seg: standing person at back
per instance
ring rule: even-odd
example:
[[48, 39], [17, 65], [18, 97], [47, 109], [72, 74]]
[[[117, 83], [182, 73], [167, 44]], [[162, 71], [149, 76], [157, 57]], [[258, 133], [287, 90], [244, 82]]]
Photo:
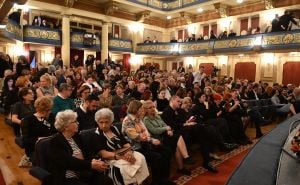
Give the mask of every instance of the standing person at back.
[[291, 21], [292, 23], [293, 24], [298, 25], [298, 24], [295, 20], [294, 18], [289, 11], [286, 10], [284, 13], [284, 15], [283, 15], [279, 18], [279, 22], [282, 29], [282, 30], [287, 31], [289, 30], [289, 26]]

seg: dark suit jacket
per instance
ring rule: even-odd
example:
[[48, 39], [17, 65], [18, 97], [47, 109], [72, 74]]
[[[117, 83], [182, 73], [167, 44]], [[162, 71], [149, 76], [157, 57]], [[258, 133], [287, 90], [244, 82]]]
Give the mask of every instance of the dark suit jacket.
[[[252, 91], [254, 90], [250, 91], [249, 91], [247, 95], [248, 95], [248, 99], [251, 100], [256, 100], [256, 97], [254, 92]], [[258, 94], [257, 97], [259, 98]]]
[[[54, 135], [53, 139], [51, 139], [47, 153], [49, 159], [48, 164], [49, 162], [49, 167], [48, 171], [51, 173], [52, 177], [50, 185], [64, 185], [66, 171], [69, 170], [79, 171], [86, 170], [91, 170], [91, 163], [90, 161], [82, 160], [72, 157], [72, 149], [65, 137], [60, 133], [58, 133]], [[86, 156], [84, 152], [82, 144], [78, 134], [73, 137], [73, 138], [78, 146], [82, 151], [83, 155]]]

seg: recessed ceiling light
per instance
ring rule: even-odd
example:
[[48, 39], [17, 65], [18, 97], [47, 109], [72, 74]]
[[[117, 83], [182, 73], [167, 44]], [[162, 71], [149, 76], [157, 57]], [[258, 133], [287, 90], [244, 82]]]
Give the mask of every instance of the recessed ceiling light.
[[237, 0], [236, 2], [240, 4], [241, 3], [243, 3], [243, 0]]
[[168, 20], [172, 18], [171, 16], [168, 16], [166, 17]]
[[203, 10], [202, 8], [198, 8], [197, 10], [199, 13], [204, 11]]

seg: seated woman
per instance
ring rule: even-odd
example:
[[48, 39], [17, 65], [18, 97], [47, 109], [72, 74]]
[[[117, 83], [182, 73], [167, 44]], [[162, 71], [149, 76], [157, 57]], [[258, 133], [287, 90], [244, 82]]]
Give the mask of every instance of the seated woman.
[[19, 92], [19, 97], [20, 101], [16, 102], [14, 105], [12, 112], [12, 119], [14, 130], [16, 136], [20, 136], [20, 130], [21, 120], [27, 116], [30, 115], [35, 112], [35, 110], [33, 104], [34, 99], [34, 95], [32, 90], [26, 87], [23, 87]]
[[[35, 144], [37, 140], [43, 137], [47, 137], [56, 132], [55, 128], [54, 127], [54, 117], [50, 115], [53, 104], [52, 99], [46, 96], [39, 98], [35, 101], [34, 106], [37, 112], [24, 118], [21, 123], [22, 137], [26, 155], [30, 158], [30, 161], [33, 161], [34, 154], [35, 148]], [[24, 164], [20, 163], [18, 167], [22, 167], [27, 164]]]
[[161, 88], [159, 91], [158, 97], [156, 101], [155, 102], [157, 110], [161, 112], [169, 105], [169, 101], [166, 97], [165, 99], [166, 91], [166, 89], [162, 88], [164, 89]]
[[116, 168], [111, 168], [111, 176], [115, 184], [131, 184], [135, 183], [140, 184], [150, 175], [148, 170], [146, 161], [144, 156], [140, 153], [132, 150], [130, 145], [116, 127], [112, 126], [112, 123], [114, 119], [114, 115], [112, 111], [107, 108], [103, 108], [96, 112], [95, 117], [98, 127], [95, 132], [93, 136], [94, 149], [95, 153], [99, 154], [103, 159], [108, 160], [111, 166], [114, 166], [120, 169], [121, 177], [113, 170]]
[[191, 172], [185, 168], [184, 169], [183, 163], [188, 164], [193, 164], [194, 162], [192, 158], [188, 154], [185, 142], [182, 136], [180, 135], [174, 134], [170, 126], [169, 126], [162, 120], [160, 116], [159, 116], [154, 104], [151, 100], [149, 100], [145, 102], [144, 101], [143, 106], [145, 114], [143, 121], [145, 125], [154, 138], [159, 139], [163, 144], [167, 146], [171, 146], [172, 149], [175, 153], [176, 161], [179, 169], [176, 171], [185, 175], [191, 175]]
[[77, 91], [77, 97], [78, 98], [74, 99], [74, 103], [76, 108], [80, 107], [84, 103], [86, 99], [89, 95], [90, 93], [91, 95], [90, 88], [86, 85], [84, 85], [80, 87]]
[[104, 161], [93, 159], [91, 161], [85, 160], [86, 156], [86, 151], [83, 150], [83, 145], [79, 136], [77, 133], [78, 131], [77, 114], [71, 110], [67, 110], [60, 112], [56, 115], [56, 119], [54, 125], [58, 132], [58, 133], [54, 135], [49, 144], [47, 152], [49, 157], [49, 166], [48, 170], [51, 174], [51, 179], [49, 183], [51, 185], [113, 185], [112, 180], [108, 177], [101, 173], [110, 167]]
[[58, 90], [52, 85], [51, 77], [50, 75], [46, 73], [47, 74], [42, 75], [40, 78], [40, 87], [37, 89], [36, 90], [37, 98], [44, 96], [51, 96], [53, 97], [57, 95], [58, 94]]
[[127, 111], [127, 116], [124, 118], [122, 126], [122, 132], [126, 134], [132, 145], [135, 151], [142, 153], [145, 157], [148, 164], [151, 168], [152, 174], [152, 185], [164, 184], [165, 185], [171, 185], [176, 184], [168, 179], [170, 174], [170, 161], [172, 153], [168, 147], [161, 145], [159, 140], [151, 137], [147, 129], [142, 121], [143, 110], [141, 102], [136, 100], [132, 100], [129, 105]]
[[294, 116], [296, 113], [296, 112], [293, 104], [289, 103], [285, 104], [280, 102], [279, 96], [280, 94], [278, 90], [273, 90], [271, 100], [274, 106], [275, 104], [276, 108], [276, 112], [278, 113], [282, 113], [285, 114], [292, 113]]

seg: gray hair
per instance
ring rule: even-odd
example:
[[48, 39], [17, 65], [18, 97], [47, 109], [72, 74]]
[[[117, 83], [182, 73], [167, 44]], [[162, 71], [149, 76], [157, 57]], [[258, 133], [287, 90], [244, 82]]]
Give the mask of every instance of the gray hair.
[[77, 113], [71, 110], [63, 110], [65, 111], [58, 112], [56, 116], [54, 125], [56, 129], [60, 132], [64, 131], [64, 129], [67, 125], [71, 123], [71, 121], [78, 119], [77, 118]]
[[99, 119], [104, 118], [109, 119], [111, 124], [114, 120], [114, 114], [110, 109], [106, 108], [103, 108], [99, 110], [95, 113], [95, 120], [97, 123]]

